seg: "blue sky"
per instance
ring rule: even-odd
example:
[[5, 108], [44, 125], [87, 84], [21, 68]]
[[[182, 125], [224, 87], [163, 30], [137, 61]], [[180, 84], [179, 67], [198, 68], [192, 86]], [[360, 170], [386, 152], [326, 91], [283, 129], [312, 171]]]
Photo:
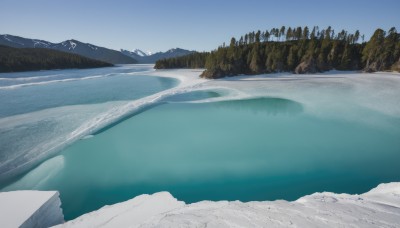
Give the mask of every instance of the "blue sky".
[[9, 34], [58, 42], [71, 38], [114, 49], [131, 49], [138, 48], [151, 51], [165, 51], [170, 48], [179, 47], [198, 51], [211, 50], [224, 42], [228, 42], [232, 36], [236, 37], [253, 30], [263, 30], [284, 25], [289, 26], [312, 26], [317, 25], [321, 28], [330, 25], [337, 30], [344, 28], [352, 32], [358, 29], [369, 38], [375, 29], [379, 27], [387, 30], [394, 25], [400, 31], [400, 0], [366, 0], [362, 1], [340, 0], [325, 1], [321, 0], [298, 1], [262, 0], [204, 0], [200, 1], [178, 0], [114, 0], [110, 1], [80, 0], [63, 1], [59, 0], [39, 0], [33, 1], [11, 0], [0, 0], [0, 34]]

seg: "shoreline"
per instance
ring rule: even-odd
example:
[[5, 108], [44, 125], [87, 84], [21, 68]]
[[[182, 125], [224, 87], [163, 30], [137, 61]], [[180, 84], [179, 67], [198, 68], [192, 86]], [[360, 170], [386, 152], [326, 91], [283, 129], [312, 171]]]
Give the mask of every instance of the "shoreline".
[[[239, 76], [212, 80], [200, 78], [201, 69], [155, 70], [151, 69], [144, 74], [151, 76], [172, 78], [179, 81], [178, 85], [172, 88], [132, 101], [124, 102], [101, 113], [94, 120], [85, 123], [71, 133], [62, 143], [64, 147], [71, 144], [76, 141], [94, 133], [99, 132], [111, 125], [122, 122], [122, 120], [134, 115], [149, 106], [154, 105], [166, 98], [178, 94], [182, 94], [194, 91], [222, 91], [226, 92], [225, 96], [218, 97], [193, 102], [209, 102], [240, 99], [248, 99], [254, 97], [278, 97], [291, 100], [296, 100], [306, 107], [305, 111], [318, 115], [321, 111], [319, 105], [322, 105], [323, 112], [328, 112], [331, 117], [340, 116], [346, 114], [344, 109], [338, 112], [329, 107], [324, 107], [330, 95], [328, 90], [323, 92], [327, 94], [320, 94], [325, 100], [317, 99], [318, 105], [312, 104], [315, 95], [306, 90], [315, 90], [322, 86], [325, 87], [336, 86], [337, 83], [354, 86], [358, 86], [357, 83], [374, 82], [382, 83], [391, 87], [396, 88], [396, 84], [387, 81], [395, 82], [400, 84], [399, 78], [397, 74], [390, 74], [386, 76], [384, 72], [376, 73], [344, 73], [337, 71], [322, 74], [299, 75], [288, 73], [265, 74], [250, 76]], [[379, 101], [387, 99], [374, 96], [375, 102], [365, 99], [356, 105], [366, 106], [389, 115], [400, 117], [400, 107], [395, 106], [396, 100], [386, 105]], [[350, 114], [349, 119], [353, 121], [365, 121], [358, 116]], [[127, 73], [127, 76], [141, 74], [141, 72]], [[94, 106], [99, 105], [109, 106], [107, 104], [113, 102], [92, 105]], [[290, 91], [282, 89], [290, 85]], [[64, 106], [67, 107], [78, 107], [83, 105]], [[58, 146], [53, 147], [48, 151], [53, 151]], [[290, 81], [296, 81], [300, 83], [290, 83]], [[5, 117], [0, 122], [10, 118]], [[54, 154], [50, 156], [46, 155], [49, 158], [55, 156]], [[368, 85], [367, 89], [374, 85]], [[22, 113], [21, 117], [27, 115]], [[261, 91], [258, 87], [263, 88]], [[331, 75], [328, 77], [323, 75]], [[385, 76], [381, 78], [377, 77]]]

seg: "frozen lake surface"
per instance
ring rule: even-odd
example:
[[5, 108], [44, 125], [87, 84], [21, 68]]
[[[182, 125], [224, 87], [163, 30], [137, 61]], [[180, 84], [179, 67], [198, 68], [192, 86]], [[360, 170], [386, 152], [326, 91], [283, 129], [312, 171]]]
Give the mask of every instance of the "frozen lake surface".
[[[64, 132], [75, 131], [85, 122], [108, 123], [92, 125], [94, 131], [81, 131], [79, 135], [82, 140], [71, 140], [72, 144], [61, 151], [57, 150], [53, 156], [7, 186], [3, 190], [35, 189], [60, 191], [65, 218], [70, 219], [108, 204], [124, 201], [141, 194], [168, 191], [178, 199], [188, 203], [203, 200], [230, 200], [253, 201], [282, 199], [294, 200], [304, 195], [319, 191], [363, 193], [380, 183], [400, 180], [398, 162], [400, 158], [400, 76], [395, 74], [379, 74], [333, 73], [317, 75], [304, 75], [276, 74], [208, 81], [196, 78], [200, 71], [187, 70], [167, 71], [152, 71], [148, 68], [120, 76], [106, 76], [106, 82], [96, 82], [103, 77], [87, 80], [76, 80], [74, 87], [91, 88], [88, 92], [98, 89], [92, 83], [119, 88], [115, 90], [96, 91], [104, 102], [92, 101], [89, 93], [82, 100], [60, 99], [62, 103], [53, 102], [51, 108], [3, 117], [0, 121], [9, 124], [8, 119], [23, 120], [39, 127], [46, 126], [46, 121], [40, 122], [47, 114], [50, 118], [59, 118], [59, 122], [65, 124]], [[17, 135], [27, 133], [28, 126], [20, 129], [14, 127], [6, 133]], [[99, 113], [108, 113], [119, 114], [118, 118], [98, 118]], [[66, 88], [71, 81], [45, 84], [47, 86], [58, 84]], [[45, 135], [40, 140], [52, 144], [52, 138]], [[175, 89], [176, 82], [163, 76], [180, 79], [181, 83]], [[2, 143], [2, 147], [11, 148], [3, 151], [13, 151], [12, 144]], [[54, 130], [47, 130], [46, 135], [59, 134]], [[135, 85], [136, 79], [140, 80], [140, 86]], [[132, 91], [126, 86], [133, 84]], [[16, 148], [20, 147], [19, 143], [13, 143]]]

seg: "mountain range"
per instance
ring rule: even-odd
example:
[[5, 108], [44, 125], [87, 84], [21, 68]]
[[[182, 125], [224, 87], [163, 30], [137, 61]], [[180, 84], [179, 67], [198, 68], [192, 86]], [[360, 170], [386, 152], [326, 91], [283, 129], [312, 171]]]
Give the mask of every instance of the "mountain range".
[[110, 63], [115, 64], [127, 64], [138, 63], [135, 59], [130, 58], [117, 51], [101, 47], [87, 43], [83, 43], [79, 41], [73, 39], [64, 41], [59, 43], [52, 43], [47, 41], [35, 39], [29, 39], [16, 36], [8, 35], [0, 35], [0, 44], [16, 48], [44, 48], [56, 50], [71, 53], [77, 54], [85, 57]]
[[125, 55], [135, 59], [138, 60], [138, 63], [154, 63], [159, 60], [162, 59], [178, 57], [183, 56], [194, 53], [196, 51], [191, 51], [179, 48], [174, 48], [164, 52], [157, 52], [153, 54], [149, 53], [146, 53], [138, 49], [133, 50], [135, 51], [130, 51], [122, 49], [121, 48], [121, 53]]
[[171, 49], [165, 52], [158, 52], [153, 54], [148, 52], [144, 52], [138, 49], [131, 51], [124, 50], [118, 51], [94, 45], [89, 43], [85, 43], [72, 39], [58, 43], [54, 43], [44, 40], [24, 38], [22, 37], [5, 34], [6, 35], [0, 35], [0, 45], [10, 46], [16, 48], [43, 48], [56, 50], [80, 55], [89, 58], [115, 64], [123, 64], [146, 63], [154, 63], [160, 59], [183, 56], [195, 52], [178, 48]]
[[114, 66], [112, 64], [75, 54], [44, 48], [17, 48], [1, 45], [0, 46], [0, 73], [9, 72], [37, 71], [40, 70], [65, 69], [82, 69]]

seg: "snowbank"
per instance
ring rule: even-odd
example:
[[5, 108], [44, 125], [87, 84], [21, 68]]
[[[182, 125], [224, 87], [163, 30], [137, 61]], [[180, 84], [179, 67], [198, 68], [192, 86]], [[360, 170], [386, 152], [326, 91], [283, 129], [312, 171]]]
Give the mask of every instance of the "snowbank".
[[177, 200], [167, 192], [156, 193], [152, 195], [141, 195], [128, 201], [110, 206], [106, 206], [96, 211], [83, 215], [58, 227], [289, 227], [400, 227], [400, 182], [396, 183], [382, 184], [368, 192], [360, 195], [338, 194], [326, 192], [309, 195], [292, 202], [280, 200], [276, 201], [252, 202], [245, 203], [238, 201], [222, 201], [218, 202], [206, 201], [190, 204]]
[[17, 227], [47, 227], [62, 223], [64, 219], [62, 211], [60, 207], [61, 203], [58, 192], [54, 191], [14, 191], [12, 192], [0, 192], [0, 227], [8, 228]]

